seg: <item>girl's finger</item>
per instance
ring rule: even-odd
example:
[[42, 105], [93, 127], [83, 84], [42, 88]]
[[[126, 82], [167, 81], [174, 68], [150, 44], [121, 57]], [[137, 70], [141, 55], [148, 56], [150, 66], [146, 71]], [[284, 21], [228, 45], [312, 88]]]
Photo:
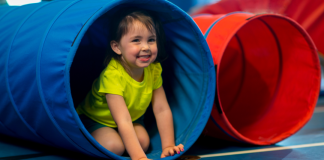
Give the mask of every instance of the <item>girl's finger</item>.
[[180, 148], [178, 146], [174, 146], [173, 149], [177, 154], [180, 154]]
[[174, 155], [174, 151], [175, 150], [171, 149], [169, 151], [170, 156], [173, 156]]
[[184, 146], [181, 144], [180, 144], [176, 147], [179, 147], [180, 151], [184, 151]]

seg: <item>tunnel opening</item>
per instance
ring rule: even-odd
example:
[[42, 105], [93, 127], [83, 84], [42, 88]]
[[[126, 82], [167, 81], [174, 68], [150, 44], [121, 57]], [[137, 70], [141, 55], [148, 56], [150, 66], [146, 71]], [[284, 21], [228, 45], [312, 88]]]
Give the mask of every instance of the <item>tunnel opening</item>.
[[227, 45], [219, 66], [218, 80], [219, 100], [229, 122], [235, 130], [244, 137], [255, 142], [269, 142], [278, 141], [296, 132], [307, 122], [313, 111], [317, 99], [318, 71], [316, 58], [311, 44], [297, 25], [281, 17], [269, 16], [253, 19], [240, 28], [231, 39]]
[[[176, 11], [171, 12], [166, 10], [150, 10], [148, 6], [146, 9], [157, 13], [163, 25], [164, 31], [166, 36], [165, 47], [168, 57], [165, 61], [161, 62], [163, 71], [162, 72], [163, 86], [174, 118], [175, 140], [177, 144], [181, 143], [185, 145], [192, 145], [193, 141], [190, 141], [190, 136], [195, 130], [196, 125], [201, 122], [201, 114], [208, 114], [209, 110], [205, 113], [206, 108], [204, 108], [207, 88], [208, 88], [208, 77], [212, 76], [208, 72], [210, 68], [206, 62], [211, 60], [204, 54], [208, 53], [200, 41], [206, 42], [193, 30], [192, 22], [187, 20], [183, 15]], [[101, 16], [91, 25], [82, 38], [74, 57], [70, 70], [70, 78], [71, 94], [75, 108], [82, 101], [90, 90], [93, 82], [100, 74], [104, 67], [104, 61], [106, 54], [106, 50], [109, 44], [110, 35], [109, 31], [109, 27], [111, 16], [117, 11], [129, 7], [130, 4], [115, 7]], [[150, 146], [147, 152], [148, 156], [155, 157], [159, 157], [161, 153], [161, 142], [156, 124], [155, 118], [151, 106], [150, 106], [144, 116], [145, 127], [150, 137]], [[135, 7], [143, 9], [143, 8], [132, 4], [133, 9]], [[186, 125], [182, 121], [187, 121]]]

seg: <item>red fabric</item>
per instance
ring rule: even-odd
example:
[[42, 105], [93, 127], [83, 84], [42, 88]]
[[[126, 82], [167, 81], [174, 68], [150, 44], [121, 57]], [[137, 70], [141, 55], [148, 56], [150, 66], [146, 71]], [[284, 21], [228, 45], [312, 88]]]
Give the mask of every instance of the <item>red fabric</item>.
[[309, 34], [313, 40], [318, 50], [322, 53], [324, 53], [324, 41], [322, 40], [324, 36], [324, 0], [222, 0], [216, 3], [204, 6], [196, 12], [191, 14], [194, 15], [205, 13], [214, 14], [225, 14], [237, 11], [241, 11], [250, 12], [255, 14], [264, 13], [274, 13], [283, 15], [291, 18], [299, 23]]
[[[216, 75], [217, 96], [214, 103], [219, 103], [222, 111], [220, 114], [214, 107], [211, 116], [217, 124], [211, 121], [209, 121], [204, 132], [207, 135], [223, 139], [230, 139], [253, 144], [262, 145], [267, 145], [276, 143], [286, 138], [295, 133], [306, 124], [311, 117], [318, 98], [321, 77], [319, 61], [315, 47], [307, 33], [296, 23], [290, 19], [279, 15], [269, 14], [256, 15], [245, 13], [237, 13], [228, 15], [202, 15], [193, 18], [206, 37], [214, 62], [217, 67]], [[259, 3], [261, 7], [265, 3]]]

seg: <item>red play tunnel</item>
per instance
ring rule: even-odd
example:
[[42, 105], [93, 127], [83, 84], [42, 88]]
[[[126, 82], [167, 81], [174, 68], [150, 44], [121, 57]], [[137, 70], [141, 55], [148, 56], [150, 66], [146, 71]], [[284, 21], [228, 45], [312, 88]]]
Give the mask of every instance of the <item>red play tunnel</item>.
[[316, 49], [311, 39], [301, 26], [288, 17], [272, 14], [261, 14], [257, 15], [243, 12], [235, 12], [224, 15], [207, 15], [209, 14], [198, 15], [193, 18], [201, 30], [205, 37], [211, 51], [216, 69], [216, 95], [214, 105], [210, 119], [203, 133], [209, 136], [259, 145], [267, 145], [276, 143], [290, 136], [295, 133], [305, 125], [311, 117], [318, 98], [321, 78], [320, 73], [320, 66]]

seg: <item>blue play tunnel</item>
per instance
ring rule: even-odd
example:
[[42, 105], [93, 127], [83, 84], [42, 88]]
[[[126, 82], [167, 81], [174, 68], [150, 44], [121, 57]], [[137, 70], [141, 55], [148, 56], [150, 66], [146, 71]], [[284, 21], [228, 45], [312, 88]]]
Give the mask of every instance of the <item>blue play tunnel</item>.
[[[168, 59], [162, 63], [163, 71], [163, 85], [174, 117], [175, 135], [176, 144], [183, 143], [186, 149], [193, 145], [204, 128], [210, 115], [215, 94], [215, 69], [208, 46], [201, 32], [189, 15], [168, 1], [160, 0], [95, 0], [57, 0], [50, 2], [45, 2], [17, 7], [4, 6], [0, 8], [0, 134], [3, 134], [36, 142], [47, 145], [85, 153], [92, 156], [117, 159], [125, 159], [126, 157], [118, 156], [106, 150], [86, 131], [75, 110], [75, 106], [82, 100], [90, 89], [93, 81], [101, 72], [105, 55], [105, 51], [108, 44], [110, 20], [113, 13], [126, 7], [143, 8], [157, 12], [163, 24], [166, 35], [166, 49], [169, 54]], [[145, 115], [144, 121], [150, 136], [151, 144], [148, 153], [148, 158], [159, 158], [161, 153], [161, 142], [152, 112], [150, 108]]]

